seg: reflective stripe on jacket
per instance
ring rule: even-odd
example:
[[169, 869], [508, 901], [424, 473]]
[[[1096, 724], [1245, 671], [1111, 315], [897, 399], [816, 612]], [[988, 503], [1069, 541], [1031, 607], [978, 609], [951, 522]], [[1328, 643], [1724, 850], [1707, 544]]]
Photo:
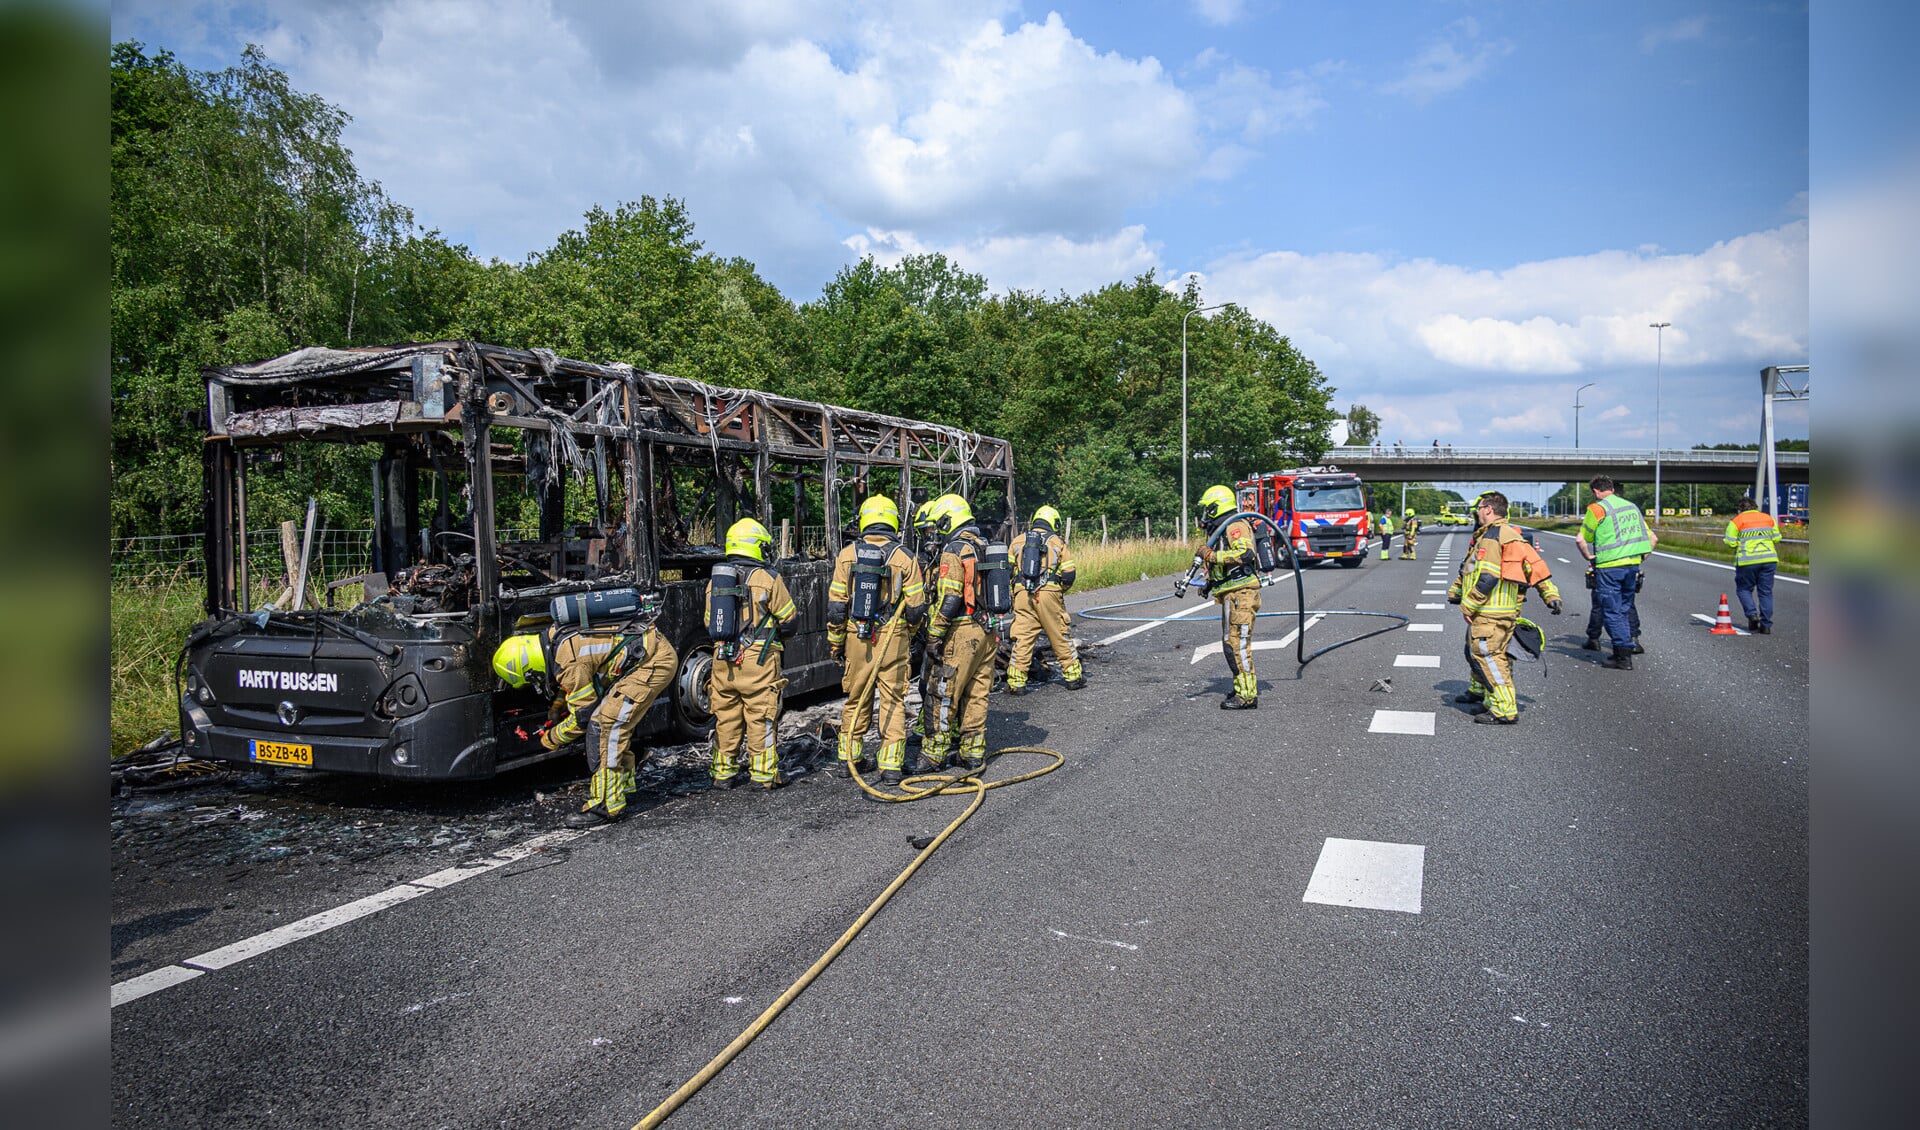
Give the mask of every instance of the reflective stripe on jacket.
[[1742, 512], [1729, 522], [1724, 537], [1726, 544], [1736, 547], [1736, 565], [1747, 565], [1771, 563], [1777, 564], [1779, 559], [1776, 544], [1781, 533], [1774, 519], [1768, 514], [1757, 509]]
[[1517, 529], [1501, 521], [1486, 528], [1473, 544], [1469, 569], [1462, 579], [1462, 608], [1467, 614], [1499, 617], [1517, 616], [1528, 587], [1538, 586], [1543, 600], [1558, 601], [1559, 595], [1546, 562]]
[[1594, 547], [1594, 565], [1601, 568], [1637, 564], [1654, 548], [1642, 514], [1634, 504], [1615, 494], [1593, 502], [1588, 508], [1582, 524], [1582, 537]]

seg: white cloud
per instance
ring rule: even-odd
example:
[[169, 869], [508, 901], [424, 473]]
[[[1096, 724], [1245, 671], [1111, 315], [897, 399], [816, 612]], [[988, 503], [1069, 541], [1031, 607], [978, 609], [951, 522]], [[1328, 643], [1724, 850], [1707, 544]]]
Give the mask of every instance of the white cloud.
[[231, 58], [242, 41], [261, 42], [300, 88], [321, 94], [355, 116], [345, 136], [361, 167], [428, 223], [490, 255], [514, 259], [546, 246], [590, 206], [660, 194], [685, 198], [710, 248], [751, 258], [783, 285], [815, 286], [844, 258], [847, 233], [878, 229], [939, 246], [995, 247], [999, 241], [1101, 245], [1124, 227], [1131, 212], [1203, 177], [1227, 177], [1278, 131], [1303, 125], [1322, 107], [1313, 75], [1274, 76], [1215, 55], [1195, 75], [1172, 75], [1155, 59], [1099, 50], [1074, 34], [1058, 14], [1021, 24], [1009, 0], [727, 0], [690, 7], [658, 0], [612, 6], [579, 0], [368, 0], [311, 5], [282, 0], [216, 14], [184, 0], [125, 0], [115, 8], [115, 35], [188, 26], [213, 55]]
[[1455, 92], [1482, 76], [1493, 62], [1511, 53], [1514, 45], [1506, 39], [1480, 41], [1478, 22], [1468, 17], [1452, 24], [1407, 63], [1400, 78], [1381, 87], [1384, 93], [1403, 95], [1423, 104], [1443, 95]]
[[889, 267], [908, 255], [938, 252], [987, 279], [995, 292], [1012, 289], [1078, 295], [1117, 281], [1125, 281], [1160, 266], [1161, 246], [1147, 240], [1145, 227], [1134, 224], [1106, 237], [1077, 242], [1058, 235], [998, 237], [943, 245], [927, 245], [909, 233], [872, 230], [844, 241], [858, 255], [869, 255]]
[[1606, 421], [1625, 418], [1633, 413], [1627, 405], [1616, 405], [1599, 414], [1599, 420]]
[[1643, 52], [1650, 53], [1668, 44], [1700, 40], [1704, 38], [1709, 18], [1703, 14], [1680, 19], [1648, 28], [1641, 37], [1640, 45]]
[[1204, 22], [1218, 26], [1226, 26], [1238, 21], [1244, 14], [1244, 0], [1190, 0], [1193, 10]]

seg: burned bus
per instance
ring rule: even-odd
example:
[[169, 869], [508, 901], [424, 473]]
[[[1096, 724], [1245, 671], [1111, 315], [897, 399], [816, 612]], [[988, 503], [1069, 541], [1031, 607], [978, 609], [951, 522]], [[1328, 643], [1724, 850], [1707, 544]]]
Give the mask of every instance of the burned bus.
[[[802, 608], [803, 628], [785, 647], [789, 696], [835, 686], [841, 669], [828, 655], [824, 618], [832, 565], [861, 499], [882, 492], [908, 514], [922, 500], [950, 490], [968, 496], [982, 515], [1014, 520], [1012, 451], [1007, 441], [944, 426], [554, 355], [464, 341], [373, 348], [305, 349], [274, 359], [206, 370], [208, 434], [204, 449], [206, 619], [193, 629], [180, 656], [182, 731], [195, 757], [414, 779], [474, 779], [563, 754], [527, 739], [548, 709], [536, 690], [507, 688], [491, 671], [491, 655], [504, 636], [546, 627], [555, 597], [638, 589], [681, 658], [676, 680], [644, 719], [641, 732], [697, 736], [711, 728], [706, 686], [712, 651], [702, 624], [703, 589], [727, 525], [754, 515], [776, 533], [776, 567]], [[329, 521], [370, 531], [370, 556], [361, 572], [309, 584], [311, 533], [289, 540], [285, 567], [263, 568], [257, 532], [249, 546], [249, 489], [291, 453], [354, 483], [327, 496], [366, 499], [366, 514], [329, 514]]]

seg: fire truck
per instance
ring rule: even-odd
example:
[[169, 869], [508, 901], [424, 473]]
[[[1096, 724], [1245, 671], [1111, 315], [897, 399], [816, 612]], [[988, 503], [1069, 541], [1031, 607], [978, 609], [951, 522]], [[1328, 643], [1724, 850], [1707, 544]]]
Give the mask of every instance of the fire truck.
[[1254, 509], [1270, 517], [1285, 530], [1296, 557], [1305, 564], [1332, 560], [1347, 568], [1358, 568], [1366, 558], [1371, 530], [1364, 484], [1359, 476], [1330, 465], [1263, 473], [1235, 484], [1242, 509]]

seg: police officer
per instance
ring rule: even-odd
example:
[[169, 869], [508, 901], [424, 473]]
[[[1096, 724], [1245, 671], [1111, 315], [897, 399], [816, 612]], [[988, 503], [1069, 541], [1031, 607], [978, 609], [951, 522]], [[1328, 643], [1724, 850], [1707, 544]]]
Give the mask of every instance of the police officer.
[[898, 509], [891, 498], [878, 494], [863, 501], [859, 513], [860, 539], [843, 547], [836, 560], [828, 598], [827, 620], [830, 655], [844, 664], [843, 689], [849, 697], [843, 708], [835, 773], [850, 777], [854, 764], [863, 760], [864, 737], [875, 719], [872, 704], [876, 693], [879, 701], [878, 719], [882, 742], [878, 759], [882, 783], [899, 783], [904, 762], [907, 730], [904, 704], [912, 636], [927, 612], [919, 564], [900, 542]]
[[1382, 509], [1377, 527], [1377, 532], [1382, 540], [1379, 553], [1380, 561], [1388, 559], [1392, 535], [1394, 531], [1392, 517], [1389, 511]]
[[1410, 507], [1405, 510], [1402, 532], [1402, 550], [1401, 559], [1415, 559], [1417, 538], [1420, 528], [1420, 523], [1414, 508]]
[[781, 576], [765, 565], [772, 538], [762, 523], [750, 518], [736, 521], [725, 534], [725, 557], [715, 566], [707, 586], [704, 621], [715, 644], [708, 691], [715, 727], [711, 775], [715, 784], [730, 788], [739, 784], [742, 775], [735, 760], [744, 743], [749, 778], [763, 789], [776, 789], [787, 783], [779, 771], [776, 745], [778, 708], [786, 682], [781, 676], [783, 639], [792, 637], [800, 627], [796, 606]]
[[1607, 476], [1596, 476], [1589, 484], [1594, 500], [1587, 509], [1576, 544], [1593, 567], [1595, 576], [1595, 595], [1612, 648], [1612, 657], [1601, 661], [1601, 667], [1632, 671], [1635, 640], [1631, 625], [1639, 583], [1639, 567], [1645, 556], [1651, 553], [1658, 540], [1646, 524], [1637, 506], [1615, 494], [1615, 483]]
[[588, 828], [622, 818], [637, 781], [633, 735], [653, 702], [670, 684], [678, 667], [678, 654], [650, 619], [625, 624], [584, 629], [572, 624], [554, 624], [540, 634], [519, 634], [504, 640], [493, 655], [493, 670], [510, 686], [519, 688], [536, 679], [553, 700], [549, 722], [538, 730], [537, 739], [545, 749], [557, 749], [584, 737], [583, 749], [592, 772], [587, 800], [581, 811], [568, 815], [567, 827]]
[[1469, 653], [1486, 691], [1484, 705], [1474, 710], [1476, 724], [1512, 724], [1517, 722], [1518, 702], [1512, 679], [1512, 663], [1507, 655], [1527, 589], [1536, 586], [1553, 615], [1560, 615], [1564, 606], [1545, 561], [1520, 531], [1505, 521], [1508, 501], [1501, 492], [1492, 492], [1479, 499], [1478, 510], [1482, 528], [1474, 540], [1463, 581], [1461, 607], [1468, 626]]
[[1064, 594], [1076, 580], [1077, 568], [1059, 531], [1060, 516], [1054, 508], [1045, 504], [1037, 510], [1019, 551], [1014, 590], [1013, 648], [1007, 675], [1007, 690], [1016, 697], [1026, 692], [1029, 667], [1040, 636], [1045, 634], [1069, 690], [1083, 689], [1086, 684], [1064, 603]]
[[1773, 588], [1779, 560], [1776, 544], [1780, 536], [1779, 526], [1772, 516], [1761, 510], [1753, 496], [1743, 496], [1738, 503], [1739, 514], [1727, 524], [1723, 540], [1736, 551], [1736, 592], [1748, 620], [1748, 629], [1757, 634], [1770, 634], [1773, 610]]
[[993, 607], [987, 589], [986, 544], [966, 499], [952, 493], [935, 500], [933, 511], [937, 532], [944, 540], [939, 567], [938, 596], [929, 624], [928, 656], [933, 665], [932, 705], [922, 759], [914, 768], [927, 773], [944, 768], [951, 751], [956, 765], [972, 773], [981, 769], [985, 760], [985, 733], [998, 639], [1011, 610], [1011, 592], [1006, 593], [1009, 607], [1004, 612]]
[[[1260, 587], [1251, 521], [1244, 518], [1228, 522], [1237, 505], [1232, 491], [1222, 484], [1209, 487], [1200, 498], [1197, 516], [1209, 538], [1199, 554], [1207, 566], [1207, 586], [1204, 592], [1220, 606], [1223, 650], [1233, 676], [1232, 693], [1221, 702], [1221, 709], [1233, 710], [1257, 709], [1258, 686], [1250, 641], [1260, 606]], [[1224, 533], [1214, 536], [1222, 523], [1227, 523]]]

